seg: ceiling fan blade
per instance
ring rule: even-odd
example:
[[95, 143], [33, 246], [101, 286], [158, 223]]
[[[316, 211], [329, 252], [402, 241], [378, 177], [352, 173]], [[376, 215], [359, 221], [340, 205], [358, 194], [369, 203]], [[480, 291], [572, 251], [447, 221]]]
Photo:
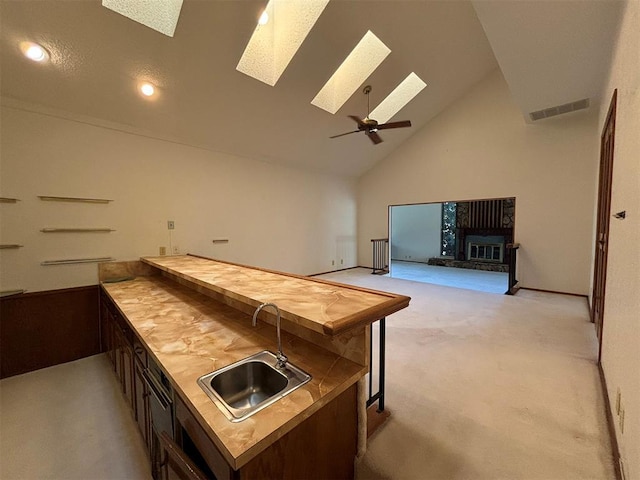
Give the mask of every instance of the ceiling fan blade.
[[377, 125], [376, 129], [388, 129], [399, 128], [412, 127], [411, 123], [408, 119], [407, 121], [402, 121], [386, 123]]
[[358, 127], [362, 129], [363, 128], [367, 126], [365, 122], [357, 116], [349, 115], [348, 117], [355, 121], [358, 125]]
[[378, 144], [383, 142], [382, 138], [375, 132], [370, 131], [366, 131], [366, 134], [374, 144]]
[[352, 131], [337, 135], [329, 137], [330, 139], [336, 138], [347, 135], [354, 133], [357, 133], [361, 131], [362, 130], [355, 130], [353, 131]]

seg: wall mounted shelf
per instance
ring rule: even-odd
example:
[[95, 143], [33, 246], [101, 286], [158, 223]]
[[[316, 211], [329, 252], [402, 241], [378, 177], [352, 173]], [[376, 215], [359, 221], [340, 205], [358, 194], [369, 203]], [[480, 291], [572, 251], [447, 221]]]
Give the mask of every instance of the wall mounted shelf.
[[94, 263], [109, 262], [115, 259], [112, 257], [97, 257], [93, 258], [70, 259], [54, 260], [50, 260], [41, 262], [42, 266], [67, 265], [71, 264]]
[[44, 228], [39, 231], [46, 233], [107, 233], [115, 231], [114, 229], [106, 228]]
[[0, 244], [0, 249], [17, 249], [23, 247], [23, 245], [15, 244]]
[[111, 202], [114, 200], [106, 199], [89, 198], [71, 197], [47, 196], [37, 196], [43, 201], [71, 202], [80, 203], [106, 204]]
[[0, 298], [16, 295], [22, 294], [26, 292], [26, 290], [24, 289], [14, 289], [16, 290], [12, 290], [0, 291]]
[[229, 243], [229, 239], [214, 239], [213, 238], [212, 243], [216, 244], [220, 244]]
[[21, 200], [15, 198], [1, 197], [0, 198], [0, 203], [16, 203]]

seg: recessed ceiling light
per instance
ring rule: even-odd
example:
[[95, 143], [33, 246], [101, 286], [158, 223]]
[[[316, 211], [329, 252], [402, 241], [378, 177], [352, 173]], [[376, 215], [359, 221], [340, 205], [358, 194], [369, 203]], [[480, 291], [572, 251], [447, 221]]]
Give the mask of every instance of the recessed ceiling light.
[[42, 46], [36, 43], [30, 42], [22, 42], [20, 47], [24, 55], [31, 60], [37, 62], [41, 62], [46, 60], [49, 58], [49, 54], [47, 50]]
[[266, 25], [259, 22], [252, 35], [236, 68], [239, 71], [269, 85], [274, 86], [307, 36], [326, 6], [329, 0], [308, 0], [302, 1], [280, 0], [270, 0], [261, 16], [261, 20], [265, 15], [269, 20]]
[[370, 31], [368, 31], [310, 103], [334, 115], [342, 106], [385, 59], [392, 51]]
[[183, 0], [102, 0], [102, 6], [107, 8], [128, 18], [173, 38], [181, 10]]
[[155, 94], [155, 87], [150, 83], [146, 82], [141, 84], [139, 88], [141, 93], [145, 96], [150, 97]]
[[261, 15], [258, 21], [258, 24], [261, 25], [265, 25], [268, 23], [269, 19], [269, 15], [267, 11], [265, 9]]
[[428, 85], [413, 72], [412, 72], [369, 114], [370, 118], [374, 119], [380, 123], [385, 123], [390, 119], [407, 104], [421, 91]]

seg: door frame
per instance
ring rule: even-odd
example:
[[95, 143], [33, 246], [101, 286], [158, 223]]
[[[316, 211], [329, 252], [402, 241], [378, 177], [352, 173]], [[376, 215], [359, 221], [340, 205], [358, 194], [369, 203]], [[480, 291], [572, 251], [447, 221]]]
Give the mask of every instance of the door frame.
[[611, 214], [611, 199], [615, 136], [617, 100], [617, 88], [613, 93], [608, 112], [603, 127], [601, 135], [597, 206], [597, 225], [594, 242], [595, 246], [592, 297], [590, 313], [591, 319], [595, 326], [599, 344], [598, 353], [598, 364], [601, 358], [604, 321], [604, 312], [606, 288], [609, 230]]

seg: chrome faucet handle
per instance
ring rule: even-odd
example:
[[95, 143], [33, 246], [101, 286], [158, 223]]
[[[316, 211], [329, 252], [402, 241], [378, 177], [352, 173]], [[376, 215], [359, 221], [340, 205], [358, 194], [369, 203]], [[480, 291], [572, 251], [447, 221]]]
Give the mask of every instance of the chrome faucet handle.
[[288, 357], [286, 356], [280, 351], [276, 356], [277, 360], [276, 364], [276, 368], [281, 369], [285, 367], [288, 361]]

